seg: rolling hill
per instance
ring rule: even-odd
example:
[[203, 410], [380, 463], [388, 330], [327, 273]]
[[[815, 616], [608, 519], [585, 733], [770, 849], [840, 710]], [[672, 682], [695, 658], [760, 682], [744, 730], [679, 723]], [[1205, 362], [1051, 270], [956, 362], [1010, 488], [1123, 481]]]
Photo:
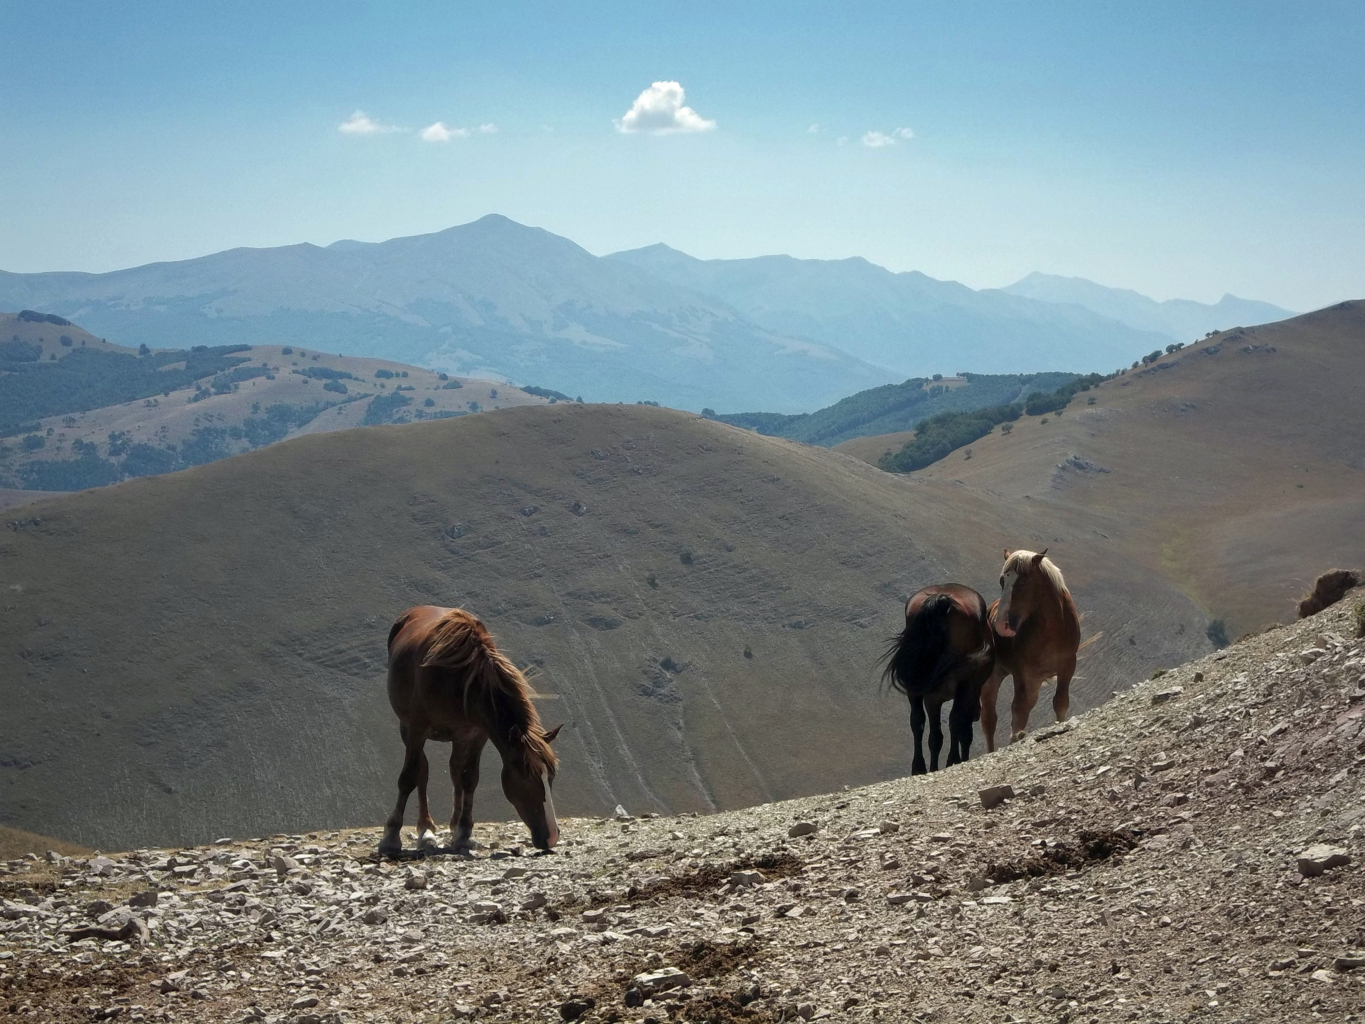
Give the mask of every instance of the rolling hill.
[[[29, 311], [0, 315], [0, 338], [10, 335], [8, 348], [0, 348], [0, 488], [41, 490], [75, 490], [209, 462], [294, 436], [374, 423], [399, 423], [466, 415], [480, 410], [554, 402], [556, 393], [533, 387], [531, 393], [495, 381], [461, 378], [388, 361], [341, 356], [285, 346], [241, 346], [137, 352], [107, 344], [64, 320]], [[0, 503], [13, 504], [21, 498], [0, 492]]]
[[[523, 407], [457, 419], [309, 435], [196, 468], [40, 502], [7, 517], [0, 552], [0, 804], [4, 824], [104, 849], [376, 822], [388, 811], [401, 748], [383, 690], [384, 638], [396, 613], [416, 602], [462, 605], [484, 617], [508, 653], [534, 671], [547, 720], [565, 722], [557, 802], [563, 814], [732, 807], [901, 775], [909, 764], [906, 705], [877, 688], [874, 666], [910, 592], [929, 581], [956, 578], [991, 588], [1003, 546], [1051, 546], [1100, 640], [1089, 651], [1074, 690], [1075, 707], [1094, 706], [1125, 681], [1210, 650], [1203, 612], [1151, 566], [1120, 561], [1102, 531], [945, 480], [900, 479], [845, 456], [662, 408], [565, 405]], [[505, 814], [491, 762], [479, 796], [481, 817]]]
[[1034, 392], [1051, 392], [1076, 378], [1077, 374], [1049, 372], [1034, 374], [985, 374], [967, 373], [952, 377], [918, 378], [857, 393], [830, 406], [809, 414], [745, 413], [712, 415], [718, 420], [771, 436], [783, 437], [823, 446], [833, 446], [850, 439], [907, 430], [925, 419], [947, 412], [971, 410], [1021, 401]]
[[[1085, 530], [1102, 532], [1132, 563], [1161, 572], [1236, 636], [1292, 614], [1292, 602], [1326, 566], [1365, 567], [1365, 430], [1361, 429], [1360, 396], [1365, 389], [1365, 302], [1353, 301], [1273, 324], [1223, 332], [1078, 395], [1062, 415], [1022, 417], [1007, 435], [999, 429], [939, 462], [913, 475], [913, 480], [950, 482]], [[874, 463], [909, 437], [903, 434], [846, 441], [839, 449]]]

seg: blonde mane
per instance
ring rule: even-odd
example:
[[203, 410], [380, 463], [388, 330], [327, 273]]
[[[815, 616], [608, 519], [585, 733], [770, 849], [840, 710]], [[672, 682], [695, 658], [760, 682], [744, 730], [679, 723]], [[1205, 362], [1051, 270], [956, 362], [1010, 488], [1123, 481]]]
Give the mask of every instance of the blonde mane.
[[[1002, 574], [1013, 571], [1018, 575], [1024, 575], [1032, 569], [1032, 559], [1036, 558], [1037, 552], [1025, 550], [1016, 550], [1009, 555], [1002, 569]], [[1069, 595], [1069, 591], [1060, 570], [1051, 560], [1044, 556], [1041, 561], [1040, 567], [1058, 592]]]
[[546, 772], [553, 778], [557, 768], [557, 759], [549, 743], [532, 700], [533, 690], [522, 672], [500, 651], [481, 621], [463, 609], [451, 609], [432, 630], [422, 662], [423, 667], [442, 667], [464, 672], [466, 706], [471, 696], [482, 699], [489, 713], [511, 727], [528, 767], [535, 773]]

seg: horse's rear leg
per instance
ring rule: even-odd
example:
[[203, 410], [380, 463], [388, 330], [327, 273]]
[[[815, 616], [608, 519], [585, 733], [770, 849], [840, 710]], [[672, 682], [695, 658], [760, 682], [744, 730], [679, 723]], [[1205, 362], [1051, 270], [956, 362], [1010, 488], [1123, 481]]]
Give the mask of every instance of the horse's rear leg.
[[931, 706], [929, 717], [929, 733], [930, 771], [937, 771], [939, 767], [939, 759], [943, 744], [943, 734], [941, 720], [941, 713], [942, 701]]
[[1023, 739], [1026, 733], [1028, 720], [1033, 709], [1037, 702], [1042, 683], [1042, 679], [1021, 679], [1017, 673], [1014, 677], [1014, 692], [1011, 709], [1011, 743], [1017, 742]]
[[922, 698], [911, 697], [911, 723], [914, 740], [914, 754], [912, 762], [912, 775], [926, 774], [928, 770], [923, 756], [922, 741], [926, 715]]
[[407, 801], [412, 791], [416, 786], [420, 776], [424, 738], [415, 741], [405, 734], [406, 749], [404, 763], [398, 779], [399, 795], [394, 809], [386, 823], [385, 830], [379, 846], [380, 856], [396, 856], [402, 851], [401, 830]]
[[1053, 703], [1056, 721], [1062, 722], [1067, 719], [1069, 712], [1069, 686], [1075, 670], [1075, 662], [1074, 658], [1067, 664], [1063, 665], [1057, 676], [1057, 685]]
[[949, 717], [950, 750], [947, 766], [969, 760], [974, 726], [974, 718], [979, 707], [979, 699], [964, 694], [955, 699]]
[[418, 827], [418, 848], [435, 847], [437, 843], [435, 831], [436, 827], [430, 812], [428, 799], [429, 762], [424, 750], [421, 754], [417, 789], [419, 802]]
[[1004, 677], [1007, 673], [1003, 666], [997, 664], [981, 688], [979, 704], [981, 725], [988, 752], [993, 752], [996, 748], [995, 732], [997, 721], [997, 712], [996, 708], [999, 689]]
[[454, 806], [451, 823], [451, 847], [459, 852], [469, 852], [473, 823], [473, 795], [479, 781], [481, 753], [486, 742], [486, 737], [472, 741], [462, 742], [457, 738], [452, 746], [450, 769], [454, 792]]

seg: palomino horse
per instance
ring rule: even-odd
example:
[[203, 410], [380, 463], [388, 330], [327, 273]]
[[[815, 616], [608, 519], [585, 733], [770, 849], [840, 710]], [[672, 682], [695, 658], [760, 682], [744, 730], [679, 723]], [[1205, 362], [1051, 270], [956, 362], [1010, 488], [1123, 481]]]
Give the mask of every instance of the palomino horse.
[[[912, 774], [936, 771], [943, 740], [940, 718], [943, 702], [954, 701], [949, 717], [950, 745], [947, 766], [968, 760], [974, 722], [978, 715], [981, 688], [996, 664], [986, 602], [980, 594], [967, 586], [950, 583], [929, 586], [912, 595], [905, 606], [906, 628], [889, 643], [883, 679], [909, 697], [915, 745]], [[921, 745], [926, 712], [928, 705], [930, 765], [926, 768]]]
[[452, 743], [450, 770], [455, 791], [450, 843], [455, 852], [468, 852], [473, 823], [473, 794], [479, 780], [481, 751], [490, 738], [503, 758], [502, 785], [506, 797], [529, 828], [535, 847], [548, 852], [559, 840], [551, 790], [558, 763], [550, 745], [561, 727], [545, 732], [531, 700], [531, 690], [524, 676], [497, 648], [481, 620], [462, 610], [419, 605], [404, 612], [389, 631], [388, 698], [399, 720], [406, 755], [399, 779], [399, 796], [379, 846], [380, 856], [401, 855], [401, 831], [407, 799], [415, 786], [419, 794], [419, 845], [435, 845], [435, 827], [427, 802], [428, 762], [423, 748], [427, 740]]
[[1059, 568], [1046, 557], [1046, 549], [1038, 553], [1022, 550], [1006, 553], [1000, 579], [1003, 596], [991, 605], [990, 614], [995, 634], [996, 666], [981, 691], [980, 717], [988, 751], [995, 751], [996, 699], [1003, 676], [1012, 675], [1014, 691], [1011, 712], [1011, 743], [1022, 739], [1044, 681], [1056, 675], [1057, 687], [1053, 702], [1057, 721], [1065, 721], [1069, 708], [1069, 685], [1074, 673], [1080, 640], [1080, 619]]

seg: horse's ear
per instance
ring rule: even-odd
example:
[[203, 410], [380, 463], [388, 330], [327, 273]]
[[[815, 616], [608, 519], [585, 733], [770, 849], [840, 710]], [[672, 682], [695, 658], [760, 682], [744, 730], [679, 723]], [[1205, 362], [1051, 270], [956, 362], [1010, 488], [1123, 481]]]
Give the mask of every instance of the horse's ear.
[[563, 727], [563, 722], [544, 734], [544, 739], [547, 744], [552, 743]]
[[1048, 549], [1044, 548], [1042, 551], [1035, 554], [1032, 559], [1032, 563], [1035, 568], [1039, 566], [1046, 555]]
[[1010, 556], [1011, 552], [1007, 547], [1004, 551], [1004, 557], [1007, 561]]

